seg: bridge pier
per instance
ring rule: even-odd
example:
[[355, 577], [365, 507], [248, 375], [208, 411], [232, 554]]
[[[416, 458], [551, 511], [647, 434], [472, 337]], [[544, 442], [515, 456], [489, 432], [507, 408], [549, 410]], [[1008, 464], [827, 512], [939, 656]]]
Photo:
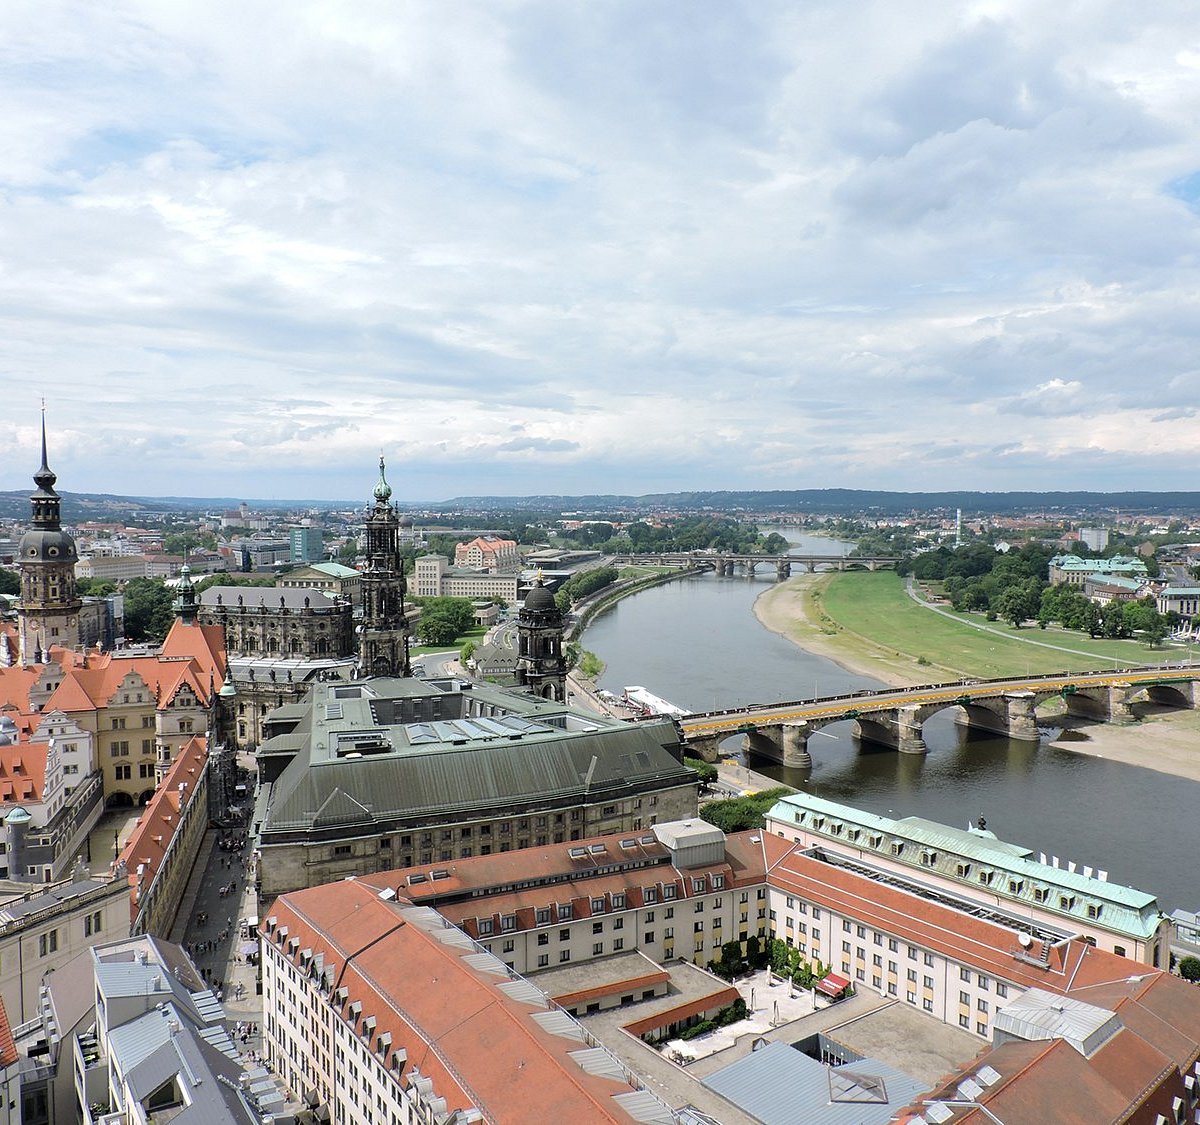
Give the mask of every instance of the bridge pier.
[[785, 723], [782, 728], [783, 765], [793, 768], [812, 770], [813, 760], [807, 748], [809, 733], [807, 721], [794, 723]]
[[923, 725], [919, 716], [920, 708], [913, 706], [899, 708], [896, 713], [896, 748], [900, 753], [913, 754], [923, 754], [928, 751], [923, 738]]
[[746, 577], [752, 579], [755, 575], [757, 564], [757, 562], [751, 560], [747, 560], [744, 562]]
[[1118, 683], [1110, 686], [1108, 690], [1108, 721], [1115, 723], [1126, 723], [1133, 722], [1135, 718], [1130, 701], [1132, 684], [1127, 683]]
[[785, 560], [780, 560], [776, 566], [776, 573], [777, 581], [783, 581], [791, 576], [791, 563]]
[[684, 756], [693, 757], [713, 765], [719, 761], [719, 747], [722, 737], [719, 735], [714, 737], [689, 739], [684, 742]]
[[743, 752], [749, 757], [756, 756], [784, 764], [784, 753], [776, 742], [766, 734], [756, 730], [744, 732], [742, 743]]
[[811, 560], [806, 560], [805, 564], [807, 573], [815, 573], [816, 569], [816, 565], [815, 561]]
[[1037, 742], [1040, 737], [1036, 721], [1034, 693], [1027, 691], [1009, 693], [1004, 698], [1007, 705], [1007, 734], [1010, 739]]

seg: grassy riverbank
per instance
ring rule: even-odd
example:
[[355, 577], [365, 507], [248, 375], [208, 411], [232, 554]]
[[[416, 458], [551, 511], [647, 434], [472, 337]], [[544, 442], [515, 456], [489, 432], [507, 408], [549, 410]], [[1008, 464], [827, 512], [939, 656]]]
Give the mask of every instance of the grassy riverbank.
[[[906, 594], [903, 580], [891, 573], [849, 573], [804, 575], [769, 588], [755, 603], [755, 612], [762, 624], [811, 652], [829, 658], [849, 670], [901, 687], [959, 677], [982, 678], [1024, 675], [1028, 672], [1099, 669], [1179, 659], [1179, 649], [1154, 649], [1129, 641], [1098, 641], [1064, 630], [1029, 628], [1014, 630], [1004, 624], [987, 622], [979, 615], [943, 615], [916, 603]], [[1059, 749], [1145, 767], [1200, 782], [1200, 711], [1175, 711], [1149, 714], [1133, 725], [1095, 723], [1079, 727], [1053, 744]], [[996, 632], [974, 628], [972, 621]]]
[[1151, 649], [1139, 642], [1093, 639], [1077, 632], [1028, 626], [1018, 630], [1002, 622], [988, 622], [982, 615], [953, 613], [918, 604], [906, 591], [903, 578], [891, 572], [850, 572], [831, 575], [822, 589], [814, 592], [828, 626], [851, 634], [865, 644], [910, 659], [922, 668], [982, 679], [1066, 670], [1079, 671], [1131, 666], [1170, 659], [1170, 649]]

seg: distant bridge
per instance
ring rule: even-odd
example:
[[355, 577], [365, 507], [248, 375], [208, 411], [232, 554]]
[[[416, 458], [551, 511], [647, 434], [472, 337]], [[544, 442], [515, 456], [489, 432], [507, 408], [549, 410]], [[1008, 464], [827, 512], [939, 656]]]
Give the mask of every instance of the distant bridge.
[[896, 565], [901, 559], [888, 556], [834, 556], [818, 554], [796, 554], [780, 555], [696, 552], [670, 552], [646, 554], [624, 554], [611, 556], [611, 564], [620, 566], [639, 565], [688, 567], [704, 570], [713, 570], [720, 576], [731, 576], [740, 569], [749, 577], [753, 577], [758, 566], [775, 566], [777, 579], [782, 581], [791, 575], [793, 565], [800, 565], [810, 573], [821, 567], [837, 570], [861, 568], [872, 571]]
[[950, 707], [958, 709], [958, 720], [968, 726], [1024, 741], [1038, 741], [1037, 706], [1052, 698], [1064, 699], [1068, 715], [1120, 723], [1134, 720], [1134, 701], [1191, 709], [1200, 703], [1200, 667], [1168, 665], [1100, 672], [1062, 673], [993, 680], [968, 680], [926, 686], [876, 690], [791, 702], [755, 705], [691, 715], [678, 721], [687, 744], [695, 755], [709, 761], [717, 760], [719, 744], [731, 735], [742, 733], [745, 752], [795, 768], [810, 768], [809, 736], [831, 724], [853, 719], [856, 738], [911, 754], [924, 754], [923, 725], [931, 716]]

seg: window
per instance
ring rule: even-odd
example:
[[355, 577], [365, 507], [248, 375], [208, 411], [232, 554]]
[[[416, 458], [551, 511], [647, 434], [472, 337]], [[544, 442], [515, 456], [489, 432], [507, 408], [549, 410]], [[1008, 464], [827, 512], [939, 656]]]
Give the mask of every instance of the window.
[[1007, 986], [1003, 983], [997, 982], [995, 987], [996, 995], [1001, 998], [1007, 997]]
[[561, 950], [560, 951], [559, 959], [561, 963], [569, 962], [571, 958], [571, 952], [569, 948]]
[[694, 878], [692, 884], [694, 894], [703, 894], [706, 889], [706, 882], [704, 878]]
[[539, 933], [537, 936], [537, 944], [540, 946], [544, 946], [548, 944], [549, 937], [547, 933]]
[[934, 962], [933, 955], [929, 952], [924, 953], [924, 964], [928, 967], [932, 967]]
[[625, 894], [622, 892], [617, 892], [612, 894], [612, 906], [614, 910], [619, 910], [624, 909], [626, 905], [625, 898]]
[[923, 1001], [923, 1008], [925, 1011], [932, 1012], [934, 1009], [933, 1001], [932, 998], [925, 998]]
[[714, 874], [712, 878], [713, 889], [718, 890], [724, 888], [724, 876], [721, 874]]
[[654, 921], [654, 911], [646, 911], [644, 918], [645, 922], [650, 923]]
[[960, 980], [969, 983], [971, 978], [971, 973], [969, 969], [960, 967]]
[[643, 944], [649, 945], [654, 943], [655, 935], [653, 931], [647, 931], [644, 933]]
[[512, 953], [514, 950], [514, 943], [513, 939], [506, 939], [503, 944], [502, 953]]
[[866, 934], [866, 930], [864, 926], [858, 925], [856, 928], [856, 936], [860, 939], [865, 939]]
[[593, 935], [597, 935], [603, 932], [603, 922], [594, 922], [592, 925], [592, 931]]
[[549, 962], [549, 958], [548, 954], [542, 954], [538, 956], [537, 963], [539, 968], [548, 966]]
[[613, 941], [613, 948], [614, 952], [623, 950], [623, 939], [618, 938]]
[[613, 927], [614, 930], [619, 930], [623, 929], [624, 918], [619, 917], [614, 920]]
[[548, 924], [550, 920], [550, 911], [546, 908], [540, 908], [536, 910], [535, 918], [538, 925]]
[[603, 942], [597, 942], [593, 944], [593, 956], [600, 956], [603, 952]]
[[494, 923], [492, 919], [480, 919], [478, 923], [478, 927], [480, 935], [491, 935], [494, 931]]
[[988, 1032], [988, 1026], [986, 1021], [979, 1021], [976, 1026], [977, 1033], [982, 1036], [986, 1036]]
[[516, 929], [516, 919], [515, 915], [507, 915], [501, 917], [501, 929], [506, 932], [510, 932]]
[[559, 932], [559, 938], [560, 942], [568, 941], [570, 937], [570, 929], [560, 929]]
[[960, 991], [959, 997], [960, 1003], [969, 1007], [970, 1003], [970, 996], [968, 992], [964, 991]]
[[970, 1030], [970, 1014], [960, 1014], [958, 1018], [959, 1025], [964, 1028]]
[[558, 920], [569, 920], [572, 916], [572, 904], [558, 904], [557, 912]]
[[39, 936], [39, 956], [44, 957], [51, 953], [57, 952], [58, 946], [58, 938], [57, 929], [55, 929]]
[[989, 979], [987, 976], [980, 974], [977, 979], [977, 983], [980, 988], [986, 991], [989, 987]]
[[923, 987], [929, 990], [932, 990], [934, 986], [934, 979], [930, 976], [927, 975], [923, 977]]
[[663, 896], [664, 900], [674, 900], [677, 896], [677, 887], [673, 884], [671, 884], [663, 887]]
[[655, 904], [658, 900], [658, 892], [657, 888], [644, 888], [643, 898], [645, 904]]
[[694, 922], [694, 928], [693, 926], [694, 933], [702, 933], [704, 929], [704, 924], [703, 920], [698, 920]]
[[604, 900], [601, 898], [591, 898], [591, 910], [593, 914], [604, 913]]
[[976, 1006], [978, 1011], [986, 1014], [989, 1010], [989, 1006], [988, 1001], [978, 998]]
[[85, 916], [85, 936], [89, 936], [100, 933], [102, 928], [102, 911], [97, 911], [89, 915]]

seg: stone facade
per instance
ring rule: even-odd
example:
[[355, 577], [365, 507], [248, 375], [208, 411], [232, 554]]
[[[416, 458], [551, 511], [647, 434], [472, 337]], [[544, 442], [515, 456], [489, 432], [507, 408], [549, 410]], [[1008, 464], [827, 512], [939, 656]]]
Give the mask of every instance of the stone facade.
[[207, 625], [220, 625], [224, 628], [227, 654], [271, 658], [338, 658], [351, 655], [355, 647], [352, 604], [349, 600], [310, 589], [283, 589], [275, 587], [213, 586], [200, 593], [199, 621]]

